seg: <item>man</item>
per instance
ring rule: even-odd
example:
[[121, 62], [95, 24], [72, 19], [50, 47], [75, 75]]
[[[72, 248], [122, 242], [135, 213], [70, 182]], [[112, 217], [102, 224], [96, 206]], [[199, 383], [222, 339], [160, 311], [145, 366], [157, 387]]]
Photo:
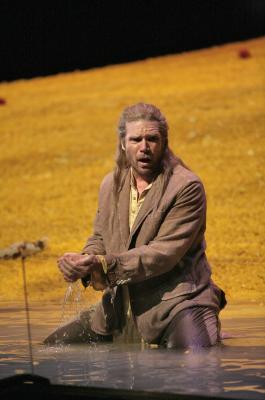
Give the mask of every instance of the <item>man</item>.
[[[168, 347], [206, 347], [216, 344], [219, 339], [219, 312], [226, 303], [224, 293], [211, 281], [211, 270], [205, 254], [206, 202], [204, 189], [201, 180], [177, 158], [168, 147], [168, 126], [165, 118], [157, 107], [142, 102], [124, 109], [119, 122], [119, 139], [115, 171], [106, 176], [101, 185], [99, 197], [99, 206], [95, 221], [94, 232], [87, 242], [81, 254], [67, 253], [58, 260], [58, 266], [67, 282], [73, 282], [79, 279], [85, 284], [90, 283], [97, 290], [105, 290], [102, 299], [97, 305], [93, 313], [85, 313], [79, 318], [85, 328], [79, 336], [92, 341], [114, 340], [120, 337], [124, 340], [134, 340], [137, 333], [146, 343], [162, 345]], [[70, 335], [70, 342], [76, 339], [73, 331]]]

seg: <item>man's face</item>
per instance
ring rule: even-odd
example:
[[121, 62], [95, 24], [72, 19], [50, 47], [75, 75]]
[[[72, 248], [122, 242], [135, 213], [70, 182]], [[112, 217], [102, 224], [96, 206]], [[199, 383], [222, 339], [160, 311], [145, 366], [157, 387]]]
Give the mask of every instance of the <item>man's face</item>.
[[157, 121], [153, 121], [139, 120], [140, 121], [126, 122], [126, 133], [124, 145], [127, 159], [133, 169], [134, 174], [136, 178], [139, 177], [148, 180], [152, 179], [160, 167], [160, 163], [165, 149], [164, 140], [159, 131], [159, 126]]

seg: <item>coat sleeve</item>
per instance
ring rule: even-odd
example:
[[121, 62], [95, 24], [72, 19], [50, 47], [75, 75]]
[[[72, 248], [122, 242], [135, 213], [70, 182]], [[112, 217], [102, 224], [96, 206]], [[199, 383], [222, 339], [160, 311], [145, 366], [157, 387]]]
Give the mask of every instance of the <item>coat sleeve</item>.
[[[95, 217], [94, 222], [93, 234], [88, 238], [84, 247], [82, 251], [83, 254], [94, 254], [103, 255], [107, 253], [105, 248], [102, 234], [103, 230], [103, 222], [100, 214], [100, 210], [103, 206], [99, 204], [99, 206]], [[99, 191], [99, 202], [100, 204], [100, 199], [105, 198], [109, 199], [110, 195], [110, 192], [112, 188], [112, 174], [110, 174], [105, 177], [101, 183]]]
[[99, 216], [100, 211], [98, 209], [97, 211], [94, 223], [94, 231], [93, 235], [89, 237], [82, 251], [82, 254], [93, 254], [104, 255], [106, 252], [103, 240], [101, 233], [102, 229], [101, 228], [101, 223], [100, 214]]
[[205, 228], [206, 210], [206, 202], [204, 189], [201, 182], [190, 182], [176, 197], [173, 201], [160, 225], [158, 232], [155, 238], [147, 244], [134, 248], [115, 256], [107, 254], [106, 258], [108, 265], [108, 279], [111, 287], [118, 284], [139, 282], [167, 272], [174, 268], [181, 260], [186, 253], [191, 249], [195, 242], [199, 242], [203, 240]]
[[[94, 225], [94, 232], [92, 236], [88, 238], [88, 239], [82, 251], [81, 250], [81, 254], [96, 255], [104, 255], [105, 253], [105, 249], [102, 236], [101, 234], [100, 223], [99, 210], [98, 210], [95, 218]], [[81, 279], [82, 283], [85, 288], [90, 284], [91, 280], [91, 275], [89, 272], [86, 277], [82, 278]]]

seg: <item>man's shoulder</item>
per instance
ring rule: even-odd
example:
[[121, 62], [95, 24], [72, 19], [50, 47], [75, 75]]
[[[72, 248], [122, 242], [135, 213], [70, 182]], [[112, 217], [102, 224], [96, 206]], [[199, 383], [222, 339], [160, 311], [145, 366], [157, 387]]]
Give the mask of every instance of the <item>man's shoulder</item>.
[[199, 176], [192, 171], [182, 165], [178, 164], [178, 165], [174, 167], [173, 172], [169, 180], [167, 187], [166, 187], [164, 199], [168, 202], [171, 203], [173, 198], [180, 198], [183, 196], [188, 196], [192, 195], [196, 197], [197, 196], [201, 198], [205, 198], [205, 191], [204, 186]]
[[171, 179], [174, 183], [178, 184], [178, 186], [185, 186], [191, 184], [189, 183], [197, 182], [201, 184], [202, 186], [202, 182], [199, 176], [195, 173], [189, 169], [180, 164], [178, 164], [173, 168], [173, 173]]
[[[111, 188], [113, 189], [115, 174], [115, 170], [114, 170], [105, 175], [105, 176], [102, 181], [100, 187], [105, 189], [106, 188]], [[123, 185], [129, 173], [130, 169], [126, 168], [127, 169], [122, 170], [120, 177], [121, 185]]]
[[109, 202], [113, 188], [113, 172], [111, 172], [106, 175], [103, 178], [100, 184], [99, 189], [99, 201], [102, 202]]
[[114, 176], [114, 172], [112, 171], [110, 172], [106, 175], [104, 177], [101, 182], [101, 188], [103, 185], [103, 187], [107, 185], [108, 187], [108, 185], [112, 185], [113, 183]]

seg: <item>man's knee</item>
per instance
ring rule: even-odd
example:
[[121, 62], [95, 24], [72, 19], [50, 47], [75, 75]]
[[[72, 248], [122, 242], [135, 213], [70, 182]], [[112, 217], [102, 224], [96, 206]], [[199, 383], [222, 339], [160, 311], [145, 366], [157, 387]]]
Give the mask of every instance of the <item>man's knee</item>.
[[94, 313], [94, 308], [90, 307], [89, 309], [81, 312], [79, 316], [75, 318], [63, 325], [58, 328], [53, 332], [44, 340], [44, 344], [50, 344], [48, 345], [57, 344], [83, 343], [91, 343], [112, 342], [112, 335], [101, 335], [94, 332], [91, 328], [91, 319]]
[[215, 311], [206, 307], [193, 307], [181, 311], [173, 319], [162, 337], [161, 344], [169, 348], [188, 348], [209, 347], [215, 345], [219, 339], [219, 324], [218, 317]]

